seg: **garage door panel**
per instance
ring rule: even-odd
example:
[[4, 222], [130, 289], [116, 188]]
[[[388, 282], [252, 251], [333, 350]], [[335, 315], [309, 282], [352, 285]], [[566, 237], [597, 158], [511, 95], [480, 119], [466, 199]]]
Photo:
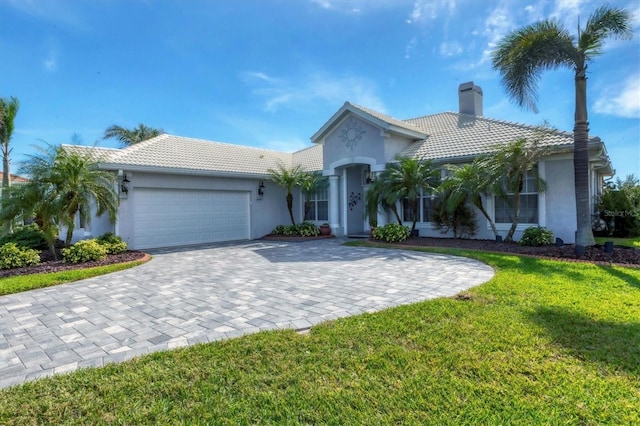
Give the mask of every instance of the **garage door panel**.
[[235, 191], [179, 190], [173, 189], [135, 188], [134, 231], [135, 248], [149, 248], [249, 239], [249, 192]]

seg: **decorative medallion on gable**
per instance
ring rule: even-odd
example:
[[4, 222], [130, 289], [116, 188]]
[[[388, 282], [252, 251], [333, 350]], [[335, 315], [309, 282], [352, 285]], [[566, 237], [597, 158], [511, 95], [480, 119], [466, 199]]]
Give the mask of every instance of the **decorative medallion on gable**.
[[355, 147], [362, 138], [362, 135], [366, 132], [358, 121], [351, 117], [344, 124], [340, 133], [340, 138], [350, 152]]

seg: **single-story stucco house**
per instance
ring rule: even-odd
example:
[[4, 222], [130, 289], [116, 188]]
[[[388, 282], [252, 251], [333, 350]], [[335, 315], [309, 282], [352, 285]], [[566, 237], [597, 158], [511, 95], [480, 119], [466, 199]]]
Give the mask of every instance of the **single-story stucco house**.
[[[87, 238], [111, 231], [122, 237], [132, 249], [140, 249], [259, 238], [267, 234], [277, 225], [289, 223], [284, 190], [270, 182], [268, 170], [282, 163], [285, 167], [300, 165], [310, 171], [320, 171], [328, 180], [327, 188], [314, 196], [307, 219], [319, 224], [328, 222], [337, 236], [365, 233], [369, 227], [364, 215], [364, 196], [371, 181], [397, 154], [431, 160], [437, 165], [462, 164], [503, 144], [522, 138], [536, 138], [537, 127], [482, 117], [482, 89], [471, 82], [459, 86], [459, 111], [441, 113], [402, 120], [347, 102], [311, 137], [312, 146], [297, 152], [288, 153], [164, 134], [123, 149], [96, 148], [102, 157], [100, 167], [118, 174], [121, 203], [116, 225], [110, 224], [106, 217], [94, 218], [89, 225], [79, 229], [76, 238]], [[545, 226], [566, 242], [574, 242], [576, 226], [573, 161], [573, 137], [571, 133], [554, 131], [547, 134], [541, 144], [553, 148], [552, 154], [538, 163], [538, 171], [547, 183], [546, 193], [538, 193], [530, 178], [526, 181], [522, 196], [522, 208], [516, 240], [528, 226]], [[590, 139], [590, 192], [594, 200], [601, 190], [604, 177], [611, 176], [613, 172], [603, 141], [596, 137]], [[487, 211], [493, 216], [498, 229], [505, 234], [511, 224], [506, 207], [492, 196], [484, 200]], [[424, 194], [417, 226], [421, 236], [442, 236], [429, 222], [430, 194]], [[478, 231], [474, 238], [493, 239], [493, 234], [485, 218], [477, 213]], [[296, 221], [303, 221], [304, 201], [299, 192], [294, 195]], [[391, 218], [381, 214], [378, 218], [378, 226], [388, 222]]]

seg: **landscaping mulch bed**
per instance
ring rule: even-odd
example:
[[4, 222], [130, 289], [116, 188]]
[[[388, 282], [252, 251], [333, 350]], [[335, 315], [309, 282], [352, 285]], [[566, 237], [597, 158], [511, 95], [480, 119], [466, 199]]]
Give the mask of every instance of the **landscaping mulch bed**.
[[[143, 259], [146, 255], [144, 252], [132, 250], [116, 255], [109, 255], [103, 260], [75, 264], [65, 263], [61, 260], [54, 261], [50, 251], [43, 251], [41, 254], [41, 263], [37, 265], [21, 268], [6, 270], [0, 270], [0, 278], [19, 275], [25, 275], [41, 273], [50, 273], [78, 269], [82, 269], [130, 262]], [[63, 257], [58, 252], [58, 258], [61, 259]]]
[[403, 245], [433, 247], [442, 247], [480, 250], [494, 252], [500, 252], [525, 255], [546, 258], [563, 260], [584, 261], [600, 263], [611, 263], [623, 265], [640, 266], [640, 250], [628, 247], [614, 246], [613, 253], [605, 253], [602, 245], [587, 247], [584, 255], [579, 258], [576, 254], [574, 245], [566, 244], [558, 247], [554, 245], [537, 247], [522, 246], [516, 243], [498, 243], [493, 240], [480, 240], [422, 237], [412, 237], [401, 244]]

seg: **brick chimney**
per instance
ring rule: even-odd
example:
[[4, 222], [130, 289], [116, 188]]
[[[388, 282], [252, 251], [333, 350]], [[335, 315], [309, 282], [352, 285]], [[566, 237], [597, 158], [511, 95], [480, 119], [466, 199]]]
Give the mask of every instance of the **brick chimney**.
[[472, 81], [470, 82], [460, 84], [458, 91], [459, 97], [459, 112], [465, 114], [479, 116], [483, 116], [483, 93], [481, 87], [475, 85]]

